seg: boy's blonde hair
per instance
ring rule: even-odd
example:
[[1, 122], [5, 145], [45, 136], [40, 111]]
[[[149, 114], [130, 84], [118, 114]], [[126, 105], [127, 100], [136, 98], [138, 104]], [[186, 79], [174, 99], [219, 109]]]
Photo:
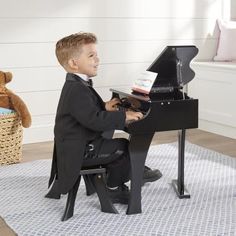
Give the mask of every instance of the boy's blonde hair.
[[65, 37], [59, 40], [56, 44], [56, 56], [60, 64], [65, 68], [67, 68], [69, 59], [73, 58], [73, 56], [78, 56], [78, 52], [79, 54], [83, 45], [93, 43], [97, 43], [97, 39], [95, 35], [93, 33], [79, 32], [80, 33], [73, 34]]

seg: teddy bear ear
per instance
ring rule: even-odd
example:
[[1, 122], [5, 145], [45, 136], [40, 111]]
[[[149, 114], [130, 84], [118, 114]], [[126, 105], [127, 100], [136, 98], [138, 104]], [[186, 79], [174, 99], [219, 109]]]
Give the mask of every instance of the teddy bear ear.
[[11, 81], [13, 76], [12, 77], [12, 73], [10, 72], [6, 72], [4, 73], [5, 75], [5, 83], [7, 83]]

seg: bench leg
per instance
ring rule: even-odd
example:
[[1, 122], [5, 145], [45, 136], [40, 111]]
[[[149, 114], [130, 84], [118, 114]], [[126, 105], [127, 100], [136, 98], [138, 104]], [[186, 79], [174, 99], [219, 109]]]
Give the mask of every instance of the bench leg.
[[60, 199], [61, 194], [58, 193], [58, 181], [59, 180], [55, 179], [52, 185], [52, 186], [49, 191], [45, 196], [46, 198], [59, 199]]
[[83, 175], [84, 180], [86, 189], [86, 195], [89, 196], [95, 193], [96, 192], [93, 182], [92, 178], [94, 178], [90, 175]]
[[68, 194], [66, 206], [62, 219], [62, 221], [65, 221], [72, 217], [74, 212], [74, 206], [77, 193], [81, 178], [81, 176], [79, 176], [79, 177], [72, 189], [68, 192]]
[[94, 185], [96, 189], [97, 194], [100, 202], [101, 207], [101, 211], [104, 212], [109, 213], [113, 213], [117, 214], [119, 213], [115, 207], [114, 207], [112, 202], [110, 198], [107, 193], [104, 181], [104, 177], [99, 173], [100, 174], [95, 174], [93, 180], [94, 178]]

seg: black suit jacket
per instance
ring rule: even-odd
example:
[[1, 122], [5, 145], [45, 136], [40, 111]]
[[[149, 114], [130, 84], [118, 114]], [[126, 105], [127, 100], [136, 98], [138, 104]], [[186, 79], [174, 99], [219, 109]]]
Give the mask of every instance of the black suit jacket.
[[66, 77], [66, 81], [63, 87], [58, 105], [54, 130], [55, 139], [51, 174], [49, 184], [50, 186], [56, 175], [58, 182], [58, 192], [64, 194], [68, 192], [71, 189], [78, 178], [82, 163], [85, 150], [86, 144], [100, 136], [105, 131], [119, 129], [123, 129], [125, 125], [125, 113], [121, 111], [114, 112], [106, 111], [104, 106], [104, 102], [92, 87], [91, 87], [83, 80], [75, 74], [68, 73]]

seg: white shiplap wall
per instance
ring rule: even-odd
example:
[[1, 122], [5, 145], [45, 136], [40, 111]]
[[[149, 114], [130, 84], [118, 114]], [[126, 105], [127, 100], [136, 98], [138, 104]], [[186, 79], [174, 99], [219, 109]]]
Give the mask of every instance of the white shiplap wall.
[[236, 21], [236, 1], [235, 0], [231, 0], [231, 19], [235, 21]]
[[222, 0], [138, 0], [70, 0], [42, 0], [38, 1], [24, 0], [0, 0], [1, 7], [0, 20], [0, 30], [1, 34], [0, 41], [0, 70], [13, 72], [14, 78], [9, 87], [22, 97], [27, 104], [32, 114], [33, 124], [31, 128], [24, 130], [24, 143], [52, 140], [55, 113], [61, 88], [64, 81], [65, 74], [58, 64], [54, 55], [55, 42], [66, 35], [80, 31], [90, 31], [95, 33], [99, 40], [98, 48], [101, 64], [98, 77], [94, 79], [96, 88], [105, 100], [109, 99], [111, 95], [109, 91], [109, 87], [130, 86], [132, 82], [141, 71], [145, 70], [166, 45], [183, 45], [195, 44], [200, 50], [198, 59], [203, 60], [211, 59], [215, 55], [218, 33], [215, 23], [216, 19], [222, 15]]

